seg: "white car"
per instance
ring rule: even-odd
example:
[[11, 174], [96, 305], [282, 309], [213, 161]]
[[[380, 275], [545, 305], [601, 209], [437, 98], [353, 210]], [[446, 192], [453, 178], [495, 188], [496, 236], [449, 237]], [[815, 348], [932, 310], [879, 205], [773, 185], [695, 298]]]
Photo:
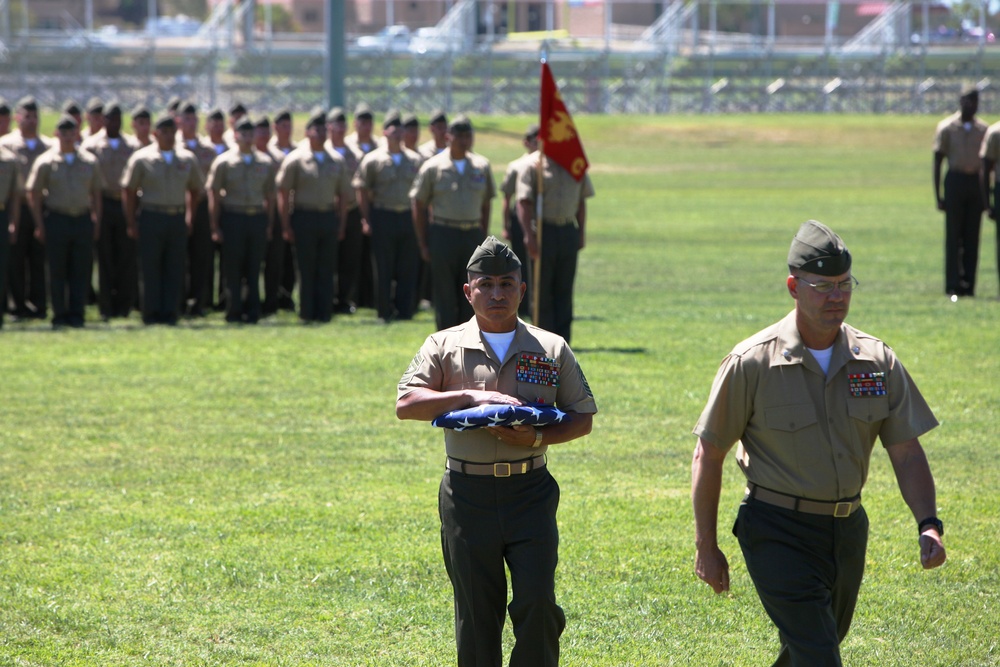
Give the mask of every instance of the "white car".
[[362, 36], [357, 39], [356, 46], [362, 50], [377, 51], [408, 52], [412, 36], [410, 29], [404, 25], [394, 25], [385, 27], [373, 35]]

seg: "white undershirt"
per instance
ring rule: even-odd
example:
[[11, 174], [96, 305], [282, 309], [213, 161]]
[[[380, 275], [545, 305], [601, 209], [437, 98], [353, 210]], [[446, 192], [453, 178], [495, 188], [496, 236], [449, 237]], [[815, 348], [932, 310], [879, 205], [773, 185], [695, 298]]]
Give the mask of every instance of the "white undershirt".
[[323, 163], [325, 158], [326, 153], [319, 151], [321, 152], [314, 152], [314, 157], [318, 163]]
[[807, 348], [819, 364], [825, 374], [828, 373], [833, 351], [833, 345], [823, 350], [815, 350], [811, 348]]
[[174, 156], [174, 150], [168, 151], [160, 151], [164, 159], [167, 164], [172, 164]]
[[496, 354], [498, 358], [502, 363], [513, 340], [517, 330], [505, 333], [493, 333], [481, 332], [484, 338]]
[[121, 141], [120, 138], [108, 138], [109, 146], [114, 150], [118, 149]]
[[29, 150], [34, 151], [37, 145], [38, 140], [34, 138], [25, 139], [25, 144]]
[[402, 154], [400, 153], [390, 153], [390, 155], [395, 166], [399, 166], [401, 162], [402, 158]]
[[467, 164], [467, 159], [463, 158], [464, 159], [455, 160], [454, 163], [458, 172], [463, 175]]
[[63, 156], [64, 161], [71, 166], [74, 162], [75, 158], [75, 153], [64, 153]]

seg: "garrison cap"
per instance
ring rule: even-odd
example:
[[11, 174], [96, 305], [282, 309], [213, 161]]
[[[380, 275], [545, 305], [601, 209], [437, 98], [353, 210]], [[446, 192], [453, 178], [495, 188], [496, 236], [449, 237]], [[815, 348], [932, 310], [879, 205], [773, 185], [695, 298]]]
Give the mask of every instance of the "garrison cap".
[[236, 102], [229, 108], [229, 115], [233, 116], [241, 114], [247, 114], [248, 112], [247, 108], [240, 102]]
[[825, 276], [837, 276], [850, 271], [852, 260], [851, 255], [841, 238], [829, 228], [820, 222], [810, 220], [802, 224], [792, 241], [788, 255], [788, 265], [790, 269], [799, 269], [812, 273]]
[[275, 123], [287, 120], [291, 122], [292, 116], [290, 109], [281, 109], [276, 113], [274, 121]]
[[86, 111], [89, 113], [103, 113], [104, 109], [104, 104], [102, 100], [98, 97], [94, 96], [89, 99], [86, 104]]
[[23, 111], [38, 111], [38, 105], [36, 99], [32, 96], [25, 96], [19, 100], [16, 106], [17, 109]]
[[419, 126], [419, 121], [415, 113], [408, 113], [403, 115], [401, 120], [403, 127], [415, 127]]
[[167, 111], [158, 116], [155, 120], [154, 125], [154, 129], [159, 129], [176, 128], [176, 122], [172, 113], [172, 112]]
[[178, 108], [178, 112], [182, 114], [197, 114], [198, 109], [194, 102], [189, 101], [185, 101], [180, 104]]
[[333, 123], [338, 122], [346, 122], [346, 115], [344, 109], [338, 106], [330, 109], [327, 115], [327, 122]]
[[357, 105], [354, 111], [354, 119], [367, 118], [371, 119], [374, 115], [370, 106], [366, 103], [362, 102]]
[[166, 110], [169, 112], [176, 112], [178, 108], [179, 108], [183, 101], [180, 97], [174, 96], [169, 99], [167, 103]]
[[473, 130], [471, 121], [466, 115], [460, 114], [452, 120], [448, 127], [448, 131], [453, 134], [459, 132], [470, 132]]
[[383, 130], [393, 126], [399, 127], [402, 123], [400, 113], [394, 109], [387, 112], [382, 124]]
[[0, 115], [10, 115], [11, 109], [6, 99], [0, 96]]
[[538, 137], [540, 130], [540, 126], [537, 124], [530, 124], [524, 134], [524, 139], [528, 140], [533, 139]]
[[963, 90], [961, 98], [973, 100], [978, 102], [979, 96], [979, 92], [978, 88], [973, 87]]
[[207, 115], [207, 119], [219, 121], [225, 119], [225, 115], [221, 109], [216, 107], [216, 108], [211, 109]]
[[242, 116], [235, 126], [235, 130], [238, 132], [247, 131], [253, 131], [255, 126], [253, 121], [247, 116]]
[[62, 115], [59, 119], [56, 125], [56, 130], [65, 130], [78, 128], [78, 124], [74, 117], [68, 113]]
[[78, 104], [72, 99], [67, 99], [63, 104], [61, 108], [62, 113], [66, 114], [77, 115], [81, 114], [81, 110]]
[[143, 118], [147, 119], [151, 118], [151, 113], [149, 109], [144, 105], [140, 103], [135, 106], [131, 111], [131, 115], [133, 119], [139, 119]]
[[266, 115], [262, 115], [254, 120], [253, 124], [255, 128], [265, 128], [270, 129], [271, 125], [271, 122], [268, 116]]
[[429, 124], [442, 123], [447, 123], [447, 115], [443, 109], [435, 109], [432, 113], [429, 120]]
[[316, 108], [311, 112], [306, 124], [306, 130], [315, 126], [325, 126], [327, 114], [320, 109]]
[[513, 251], [505, 244], [491, 235], [480, 244], [473, 253], [467, 265], [467, 271], [480, 274], [496, 276], [497, 275], [504, 275], [521, 269], [521, 262]]
[[116, 100], [111, 100], [104, 105], [102, 112], [105, 117], [122, 114], [122, 108], [120, 103]]

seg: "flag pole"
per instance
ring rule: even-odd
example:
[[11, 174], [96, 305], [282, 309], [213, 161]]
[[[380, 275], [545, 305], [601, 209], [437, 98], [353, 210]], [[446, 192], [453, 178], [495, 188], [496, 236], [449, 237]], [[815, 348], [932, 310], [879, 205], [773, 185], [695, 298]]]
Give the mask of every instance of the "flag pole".
[[[543, 220], [542, 216], [544, 195], [543, 162], [545, 139], [547, 132], [543, 125], [547, 119], [540, 117], [540, 128], [538, 146], [538, 160], [536, 169], [537, 183], [537, 192], [535, 212], [535, 232], [536, 246], [538, 255], [534, 262], [534, 267], [532, 283], [532, 321], [535, 326], [540, 326], [540, 296], [542, 257], [542, 232]], [[543, 67], [547, 60], [547, 44], [543, 41], [541, 56], [541, 64]]]

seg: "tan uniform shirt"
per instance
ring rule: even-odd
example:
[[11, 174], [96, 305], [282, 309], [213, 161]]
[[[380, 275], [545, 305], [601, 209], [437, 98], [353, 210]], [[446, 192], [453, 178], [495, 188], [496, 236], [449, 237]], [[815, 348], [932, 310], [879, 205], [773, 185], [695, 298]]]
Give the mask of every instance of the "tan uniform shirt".
[[[595, 192], [589, 177], [586, 173], [581, 181], [577, 181], [560, 165], [548, 159], [543, 160], [543, 202], [542, 217], [545, 222], [553, 222], [557, 224], [566, 224], [575, 222], [580, 203], [586, 198], [594, 196]], [[529, 155], [523, 170], [520, 172], [515, 199], [535, 202], [538, 195], [538, 151]]]
[[[328, 151], [340, 155], [344, 160], [348, 170], [349, 175], [353, 178], [365, 154], [356, 149], [348, 145], [341, 147], [334, 147], [331, 141], [327, 140], [324, 145]], [[355, 209], [358, 205], [356, 194], [353, 188], [347, 201], [347, 207], [348, 211]]]
[[359, 156], [359, 159], [378, 148], [378, 143], [377, 138], [373, 136], [370, 141], [364, 144], [361, 144], [358, 139], [357, 133], [351, 133], [344, 137], [344, 143]]
[[512, 209], [516, 211], [516, 204], [517, 200], [516, 196], [517, 186], [520, 176], [520, 174], [533, 159], [537, 162], [537, 157], [532, 157], [533, 154], [526, 154], [509, 163], [503, 179], [501, 183], [500, 190], [504, 196], [510, 200]]
[[[241, 153], [238, 147], [219, 156], [212, 165], [206, 183], [206, 188], [219, 194], [225, 192], [222, 205], [224, 210], [233, 209], [261, 208], [265, 206], [265, 200], [274, 193], [277, 168], [273, 160], [267, 155], [255, 149], [249, 154]], [[249, 163], [245, 160], [244, 155], [250, 155]]]
[[987, 130], [987, 125], [977, 117], [967, 127], [962, 123], [960, 111], [942, 120], [937, 126], [933, 148], [933, 152], [942, 154], [947, 158], [949, 170], [957, 171], [968, 174], [975, 174], [979, 172], [981, 164], [979, 156], [981, 146]]
[[134, 138], [130, 139], [123, 136], [116, 140], [109, 139], [103, 129], [101, 132], [83, 142], [81, 147], [94, 155], [97, 159], [104, 182], [103, 196], [116, 200], [121, 200], [121, 190], [119, 184], [126, 165], [130, 157], [139, 147], [138, 143]]
[[91, 211], [91, 196], [100, 197], [105, 184], [95, 156], [87, 151], [77, 149], [71, 164], [56, 146], [36, 159], [25, 185], [25, 190], [37, 193], [45, 192], [45, 204], [48, 209], [57, 212], [72, 215], [80, 215]]
[[980, 149], [979, 157], [989, 159], [996, 165], [1000, 162], [1000, 121], [989, 126], [982, 142]]
[[[22, 191], [24, 180], [19, 170], [17, 156], [12, 152], [0, 146], [0, 211], [5, 210], [16, 201], [15, 197]], [[0, 242], [5, 242], [5, 230], [1, 230]]]
[[18, 129], [0, 138], [0, 147], [5, 147], [16, 155], [22, 179], [26, 180], [36, 159], [52, 147], [54, 141], [50, 138], [40, 135], [34, 140], [34, 147], [29, 147], [28, 140], [24, 139]]
[[409, 191], [418, 172], [421, 160], [418, 154], [413, 151], [401, 147], [400, 164], [396, 165], [388, 148], [380, 148], [364, 157], [353, 179], [353, 188], [370, 191], [371, 207], [398, 212], [410, 210]]
[[186, 205], [185, 194], [189, 189], [196, 192], [203, 190], [204, 177], [194, 154], [182, 148], [175, 148], [172, 162], [168, 164], [156, 143], [135, 151], [130, 158], [122, 175], [121, 186], [127, 189], [142, 190], [142, 203], [148, 205], [178, 207]]
[[410, 197], [423, 204], [433, 207], [433, 216], [435, 221], [445, 220], [467, 222], [481, 220], [483, 205], [495, 196], [496, 191], [490, 163], [485, 157], [471, 152], [467, 153], [464, 173], [460, 173], [449, 152], [444, 152], [424, 162], [410, 191]]
[[867, 478], [872, 448], [877, 436], [886, 447], [915, 438], [939, 424], [906, 370], [885, 343], [846, 324], [841, 327], [826, 376], [801, 339], [793, 313], [736, 346], [721, 364], [707, 404], [693, 432], [724, 451], [740, 440], [736, 458], [748, 481], [776, 492], [821, 501], [836, 501], [858, 496]]
[[[440, 331], [428, 337], [399, 382], [397, 400], [417, 388], [427, 388], [439, 391], [471, 389], [502, 392], [527, 402], [554, 405], [564, 412], [593, 414], [597, 412], [597, 406], [584, 374], [568, 344], [559, 336], [519, 321], [514, 338], [503, 360], [498, 359], [492, 349], [484, 339], [474, 316], [466, 323]], [[548, 449], [543, 443], [537, 450], [508, 445], [485, 429], [459, 431], [444, 429], [447, 455], [467, 462], [488, 463], [519, 460], [543, 453]], [[537, 383], [518, 381], [518, 371], [524, 372], [529, 368], [544, 368], [541, 381]]]
[[446, 150], [447, 146], [439, 148], [433, 139], [427, 141], [417, 147], [417, 152], [425, 161]]
[[279, 147], [277, 141], [277, 137], [272, 137], [267, 144], [271, 155], [278, 165], [284, 158], [289, 153], [295, 149], [295, 144], [287, 147]]
[[183, 139], [182, 135], [178, 133], [176, 142], [176, 146], [184, 148], [194, 154], [197, 159], [202, 174], [207, 174], [217, 157], [230, 150], [229, 146], [221, 144], [217, 146], [212, 143], [207, 137], [199, 136], [194, 139], [188, 140]]
[[340, 155], [324, 150], [324, 158], [322, 163], [318, 162], [310, 147], [305, 145], [288, 154], [281, 164], [276, 177], [277, 188], [294, 192], [294, 204], [298, 210], [334, 210], [335, 197], [348, 198], [351, 194], [350, 177], [345, 161]]

